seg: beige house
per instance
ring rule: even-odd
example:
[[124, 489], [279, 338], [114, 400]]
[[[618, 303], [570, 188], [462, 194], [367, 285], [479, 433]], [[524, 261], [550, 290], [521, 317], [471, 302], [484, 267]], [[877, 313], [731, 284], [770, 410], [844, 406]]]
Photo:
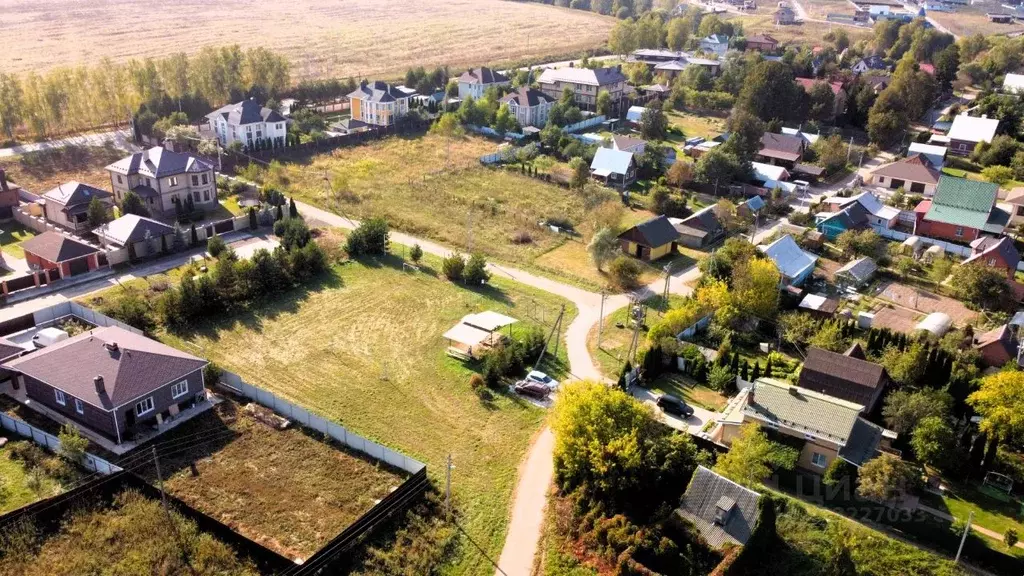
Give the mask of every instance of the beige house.
[[712, 434], [714, 440], [729, 445], [743, 424], [752, 423], [780, 434], [805, 440], [796, 465], [811, 472], [822, 473], [838, 457], [858, 467], [889, 448], [896, 434], [868, 421], [861, 416], [863, 405], [848, 401], [772, 379], [761, 378], [742, 391], [721, 420], [721, 424]]
[[511, 112], [522, 127], [530, 126], [539, 127], [545, 126], [551, 109], [555, 103], [555, 99], [540, 91], [529, 87], [520, 87], [519, 89], [502, 97], [500, 103], [508, 105]]
[[611, 67], [594, 69], [567, 67], [568, 68], [546, 69], [538, 79], [541, 91], [556, 100], [560, 99], [566, 87], [573, 91], [577, 105], [584, 110], [595, 110], [598, 93], [603, 90], [608, 92], [615, 106], [619, 105], [625, 92], [627, 80], [619, 67]]
[[88, 208], [93, 199], [97, 199], [109, 210], [113, 204], [112, 193], [78, 182], [73, 181], [62, 184], [43, 194], [44, 205], [43, 209], [46, 220], [60, 227], [79, 233], [88, 231]]
[[1018, 225], [1024, 223], [1024, 188], [1018, 187], [1011, 190], [1007, 195], [1004, 201], [1013, 207], [1012, 208], [1010, 223], [1012, 225]]
[[409, 102], [412, 96], [385, 82], [377, 81], [370, 83], [364, 80], [357, 89], [348, 95], [351, 108], [351, 119], [361, 121], [368, 125], [381, 126], [393, 125], [409, 113]]
[[185, 202], [190, 196], [197, 209], [208, 210], [218, 204], [214, 169], [212, 165], [192, 155], [174, 152], [160, 147], [155, 147], [131, 155], [105, 168], [111, 174], [111, 183], [115, 201], [120, 203], [129, 190], [136, 193], [143, 201], [150, 213], [155, 216], [176, 214], [176, 204]]

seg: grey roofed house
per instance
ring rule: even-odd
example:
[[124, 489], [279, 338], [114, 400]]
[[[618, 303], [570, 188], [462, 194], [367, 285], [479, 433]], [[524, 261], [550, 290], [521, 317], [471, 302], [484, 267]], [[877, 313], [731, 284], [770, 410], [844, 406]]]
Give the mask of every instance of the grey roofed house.
[[676, 513], [681, 517], [691, 522], [712, 549], [717, 549], [728, 543], [743, 545], [748, 541], [757, 523], [759, 515], [758, 505], [760, 494], [744, 487], [702, 466], [697, 467]]
[[[112, 410], [206, 366], [207, 361], [116, 326], [110, 326], [89, 331], [4, 364], [4, 368], [26, 375], [104, 410]], [[104, 392], [99, 392], [94, 382], [95, 376], [102, 376]]]
[[538, 83], [543, 84], [547, 83], [562, 82], [595, 86], [603, 86], [620, 82], [626, 82], [626, 78], [618, 67], [599, 68], [594, 69], [570, 67], [553, 69], [545, 69], [538, 79]]
[[357, 98], [372, 102], [391, 102], [400, 99], [409, 97], [409, 95], [400, 90], [396, 87], [382, 81], [375, 81], [371, 84], [365, 80], [362, 81], [357, 89], [348, 95], [349, 98]]
[[525, 106], [532, 107], [544, 103], [554, 102], [555, 99], [538, 90], [524, 86], [519, 88], [515, 91], [508, 93], [500, 99], [500, 103], [506, 103], [513, 102], [519, 106]]
[[859, 417], [855, 422], [846, 442], [838, 451], [839, 457], [859, 467], [879, 454], [879, 446], [886, 429]]
[[127, 214], [96, 230], [97, 234], [103, 236], [109, 241], [122, 245], [145, 240], [151, 238], [156, 238], [173, 232], [174, 228], [155, 220], [133, 214]]
[[261, 123], [268, 122], [273, 123], [284, 122], [285, 118], [277, 111], [260, 105], [252, 99], [247, 99], [240, 102], [226, 105], [219, 109], [207, 115], [207, 118], [214, 119], [218, 116], [222, 116], [229, 125], [240, 126], [255, 123]]
[[139, 174], [154, 178], [161, 178], [184, 173], [199, 173], [212, 170], [213, 166], [206, 162], [191, 155], [171, 151], [159, 146], [135, 153], [107, 166], [106, 170], [125, 175], [132, 175]]
[[845, 443], [853, 426], [865, 406], [823, 393], [766, 378], [759, 378], [751, 388], [747, 405], [743, 408], [744, 414], [760, 421], [778, 426], [784, 426], [824, 440], [829, 440], [840, 445]]
[[890, 381], [884, 367], [860, 357], [864, 353], [858, 348], [852, 348], [843, 354], [812, 347], [807, 350], [807, 356], [798, 381], [800, 387], [863, 406], [865, 411], [869, 413], [873, 411]]
[[463, 83], [488, 85], [489, 84], [509, 82], [509, 78], [505, 75], [499, 72], [486, 67], [481, 67], [468, 70], [458, 77], [458, 82]]
[[62, 206], [70, 212], [80, 207], [87, 207], [93, 198], [98, 198], [103, 199], [113, 197], [110, 192], [85, 184], [75, 181], [71, 181], [59, 185], [55, 188], [43, 194], [43, 198], [48, 202], [53, 202]]
[[877, 266], [871, 258], [865, 257], [848, 262], [834, 273], [837, 278], [842, 276], [844, 280], [848, 278], [852, 281], [849, 283], [856, 287], [862, 285], [870, 280], [874, 275], [877, 270]]
[[679, 236], [678, 232], [672, 225], [666, 216], [662, 215], [650, 219], [634, 226], [628, 229], [619, 235], [619, 239], [625, 239], [638, 244], [649, 247], [654, 248], [668, 244], [677, 240]]
[[54, 231], [48, 231], [25, 241], [21, 244], [23, 250], [50, 262], [59, 263], [79, 258], [99, 252], [99, 249]]
[[612, 134], [611, 139], [614, 149], [635, 152], [637, 151], [634, 149], [641, 149], [646, 146], [646, 141], [642, 139], [618, 134]]

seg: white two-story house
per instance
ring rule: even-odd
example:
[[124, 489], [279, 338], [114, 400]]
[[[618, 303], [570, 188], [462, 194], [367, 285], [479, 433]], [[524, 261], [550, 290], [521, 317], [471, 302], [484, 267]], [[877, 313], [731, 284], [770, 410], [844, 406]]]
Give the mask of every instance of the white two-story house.
[[190, 195], [196, 208], [208, 210], [218, 204], [214, 167], [205, 161], [188, 154], [174, 152], [160, 147], [154, 147], [126, 157], [106, 167], [111, 177], [111, 183], [115, 201], [120, 203], [129, 190], [139, 196], [153, 216], [173, 216], [176, 212], [176, 202], [185, 202]]
[[550, 96], [536, 89], [526, 87], [522, 87], [517, 90], [508, 94], [501, 99], [500, 103], [508, 105], [510, 111], [515, 117], [521, 126], [527, 126], [542, 127], [546, 125], [550, 111], [556, 100]]
[[610, 94], [614, 107], [619, 108], [626, 86], [626, 78], [618, 67], [611, 67], [594, 69], [567, 67], [568, 68], [547, 69], [543, 72], [538, 80], [541, 91], [553, 98], [560, 99], [565, 88], [571, 89], [574, 95], [576, 104], [583, 110], [595, 110], [598, 93], [604, 89]]
[[348, 95], [351, 106], [351, 118], [365, 123], [369, 125], [382, 126], [393, 125], [401, 118], [408, 114], [410, 95], [383, 81], [375, 81], [371, 84], [364, 79], [357, 89]]
[[464, 99], [471, 96], [475, 99], [480, 99], [489, 88], [493, 86], [503, 86], [511, 84], [509, 78], [503, 74], [486, 67], [482, 67], [469, 70], [463, 73], [458, 79], [458, 90], [459, 98]]
[[286, 119], [277, 111], [260, 105], [251, 99], [227, 105], [207, 115], [211, 130], [215, 133], [220, 144], [224, 147], [238, 141], [245, 147], [250, 149], [259, 146], [261, 142], [267, 142], [267, 146], [276, 148], [285, 146], [287, 131]]

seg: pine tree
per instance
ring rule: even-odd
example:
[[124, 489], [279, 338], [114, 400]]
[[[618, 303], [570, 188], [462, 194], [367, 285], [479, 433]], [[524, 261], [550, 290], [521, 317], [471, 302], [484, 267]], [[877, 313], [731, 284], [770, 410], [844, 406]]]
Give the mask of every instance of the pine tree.
[[997, 454], [999, 443], [999, 439], [994, 436], [989, 439], [987, 448], [984, 455], [984, 458], [982, 462], [982, 470], [986, 471], [990, 470]]
[[632, 370], [631, 363], [627, 360], [622, 369], [618, 380], [617, 384], [619, 388], [625, 391], [627, 390], [627, 376]]
[[866, 346], [868, 353], [873, 354], [877, 351], [876, 346], [876, 332], [874, 328], [869, 329], [867, 336]]
[[731, 372], [734, 376], [739, 374], [739, 360], [740, 356], [738, 352], [733, 355], [730, 367]]
[[771, 356], [769, 356], [766, 363], [765, 368], [765, 377], [771, 378], [773, 376]]
[[761, 367], [759, 361], [756, 361], [753, 368], [750, 381], [754, 381], [758, 380], [761, 376]]
[[283, 212], [283, 208], [281, 204], [278, 204], [277, 206], [275, 220], [279, 221], [279, 220], [283, 219], [284, 215]]
[[749, 364], [748, 360], [744, 359], [741, 370], [740, 375], [741, 379], [749, 382], [748, 375], [749, 377]]
[[297, 218], [299, 215], [296, 204], [293, 197], [291, 197], [289, 205], [289, 216], [292, 218]]
[[191, 226], [191, 237], [192, 245], [194, 245], [198, 244], [198, 237], [196, 228], [194, 222]]
[[258, 221], [255, 209], [254, 207], [250, 207], [248, 212], [249, 220], [249, 224], [250, 230], [255, 231], [258, 227]]

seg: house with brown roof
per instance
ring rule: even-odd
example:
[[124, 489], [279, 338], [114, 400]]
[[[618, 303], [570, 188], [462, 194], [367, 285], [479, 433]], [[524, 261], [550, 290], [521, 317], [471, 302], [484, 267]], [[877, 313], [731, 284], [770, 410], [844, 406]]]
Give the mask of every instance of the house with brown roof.
[[150, 434], [155, 430], [162, 431], [170, 420], [206, 399], [203, 371], [208, 362], [120, 327], [112, 326], [91, 330], [1, 365], [14, 374], [17, 387], [24, 387], [28, 399], [45, 408], [48, 413], [74, 422], [118, 444], [131, 440], [138, 434]]
[[89, 230], [88, 213], [89, 206], [93, 199], [97, 199], [109, 211], [113, 205], [113, 195], [105, 190], [75, 181], [71, 181], [59, 185], [55, 188], [43, 194], [44, 206], [44, 214], [47, 221], [75, 232], [85, 232]]
[[673, 226], [666, 216], [660, 215], [627, 229], [618, 236], [622, 250], [629, 255], [645, 261], [653, 261], [675, 252], [679, 233]]
[[618, 134], [613, 134], [610, 138], [610, 148], [621, 151], [629, 152], [637, 156], [641, 156], [645, 152], [646, 141], [642, 139]]
[[716, 205], [712, 204], [683, 219], [675, 218], [668, 218], [679, 234], [678, 243], [691, 248], [703, 248], [714, 244], [723, 238], [727, 232], [718, 215]]
[[795, 80], [804, 90], [807, 94], [811, 94], [816, 85], [820, 83], [827, 85], [833, 94], [834, 99], [833, 103], [832, 118], [835, 118], [845, 112], [848, 98], [842, 82], [831, 81], [827, 81], [819, 79], [798, 77]]
[[870, 414], [876, 409], [884, 391], [890, 382], [889, 376], [881, 365], [868, 361], [859, 345], [855, 345], [842, 354], [814, 347], [809, 348], [797, 385], [803, 388], [862, 405], [866, 414]]
[[974, 337], [972, 346], [978, 351], [982, 361], [986, 366], [999, 368], [1017, 357], [1019, 343], [1008, 325], [1004, 325]]
[[754, 50], [762, 52], [775, 52], [778, 47], [779, 41], [770, 35], [768, 34], [757, 34], [746, 38], [746, 50]]
[[508, 94], [501, 98], [499, 102], [509, 106], [509, 110], [522, 127], [530, 126], [541, 127], [546, 125], [550, 111], [557, 100], [538, 90], [527, 87], [520, 87], [519, 89]]
[[1013, 281], [1021, 257], [1010, 238], [1005, 236], [996, 237], [990, 236], [984, 236], [970, 242], [971, 255], [963, 261], [963, 265], [974, 263], [998, 269], [1006, 275], [1009, 281]]
[[941, 173], [923, 154], [915, 154], [904, 159], [883, 165], [873, 170], [870, 174], [870, 183], [892, 189], [897, 189], [901, 188], [912, 193], [933, 195], [938, 184]]
[[793, 167], [803, 156], [806, 146], [806, 140], [797, 136], [786, 134], [777, 134], [769, 132], [765, 132], [762, 137], [760, 150], [757, 155], [761, 161], [769, 164]]
[[458, 94], [460, 99], [464, 99], [471, 96], [475, 99], [480, 99], [489, 88], [510, 85], [510, 79], [504, 74], [486, 67], [481, 67], [468, 70], [459, 76], [458, 81]]
[[25, 259], [31, 269], [46, 270], [58, 269], [61, 279], [95, 270], [101, 267], [99, 260], [100, 249], [57, 232], [47, 231], [23, 242], [21, 246], [25, 253]]

